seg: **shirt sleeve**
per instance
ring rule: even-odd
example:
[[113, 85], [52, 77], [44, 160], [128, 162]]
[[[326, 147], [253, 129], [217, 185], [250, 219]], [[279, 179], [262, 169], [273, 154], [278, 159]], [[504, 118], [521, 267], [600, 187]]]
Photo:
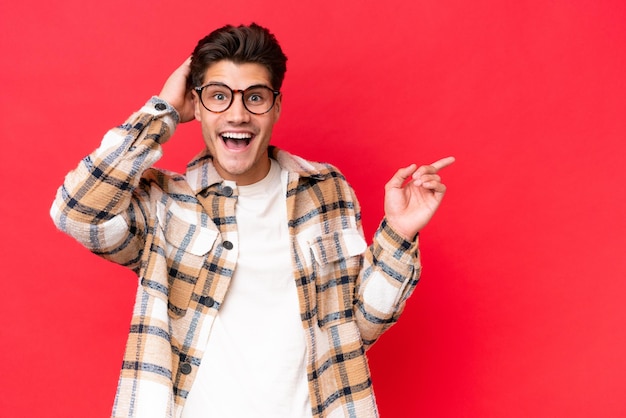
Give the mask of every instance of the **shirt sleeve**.
[[162, 156], [161, 146], [172, 135], [179, 120], [176, 110], [158, 97], [153, 97], [123, 124], [107, 132], [98, 148], [82, 160], [75, 169], [68, 173], [54, 200], [50, 214], [57, 227], [74, 238], [91, 251], [104, 258], [135, 270], [138, 268], [146, 235], [149, 200], [149, 188], [142, 184], [141, 175]]
[[408, 241], [390, 227], [384, 218], [375, 234], [372, 243], [363, 256], [363, 265], [357, 281], [355, 292], [355, 315], [361, 334], [362, 339], [366, 349], [373, 345], [386, 330], [397, 322], [404, 309], [407, 300], [412, 293], [420, 277], [421, 267], [417, 236], [414, 241]]

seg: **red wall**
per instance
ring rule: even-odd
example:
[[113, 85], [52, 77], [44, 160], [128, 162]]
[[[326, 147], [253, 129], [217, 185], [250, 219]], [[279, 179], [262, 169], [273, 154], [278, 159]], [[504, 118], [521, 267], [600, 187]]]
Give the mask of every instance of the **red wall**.
[[[2, 130], [0, 165], [3, 196], [0, 200], [2, 275], [0, 298], [0, 415], [27, 417], [102, 417], [110, 412], [133, 301], [135, 281], [132, 273], [93, 256], [54, 228], [47, 213], [56, 188], [79, 159], [97, 146], [106, 129], [122, 121], [159, 90], [166, 77], [187, 56], [199, 38], [224, 23], [260, 22], [274, 30], [289, 57], [282, 116], [273, 142], [307, 158], [332, 162], [342, 168], [362, 201], [366, 231], [370, 236], [382, 215], [383, 185], [398, 166], [454, 155], [458, 161], [444, 172], [449, 192], [439, 213], [422, 234], [423, 277], [401, 320], [369, 353], [382, 417], [626, 417], [626, 280], [626, 192], [623, 184], [626, 147], [626, 4], [621, 0], [442, 0], [369, 2], [357, 1], [272, 1], [231, 0], [225, 3], [198, 1], [103, 2], [25, 0], [0, 4], [0, 119]], [[181, 126], [174, 140], [167, 144], [161, 166], [179, 170], [201, 147], [198, 125]]]

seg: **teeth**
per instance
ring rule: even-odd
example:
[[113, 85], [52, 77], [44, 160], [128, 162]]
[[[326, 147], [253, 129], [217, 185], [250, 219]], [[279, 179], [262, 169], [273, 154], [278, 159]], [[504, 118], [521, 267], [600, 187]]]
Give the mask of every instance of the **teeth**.
[[238, 133], [226, 132], [228, 133], [224, 133], [221, 135], [223, 138], [236, 139], [242, 140], [243, 139], [251, 139], [252, 135], [249, 133]]

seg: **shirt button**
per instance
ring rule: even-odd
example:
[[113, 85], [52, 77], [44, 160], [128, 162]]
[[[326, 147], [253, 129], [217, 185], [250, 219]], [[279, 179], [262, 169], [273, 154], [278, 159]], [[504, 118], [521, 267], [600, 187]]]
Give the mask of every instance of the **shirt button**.
[[222, 194], [227, 197], [228, 197], [232, 196], [233, 192], [233, 190], [230, 186], [226, 186], [222, 188]]
[[157, 103], [155, 106], [156, 109], [160, 111], [162, 111], [166, 109], [166, 105], [163, 103]]
[[224, 241], [222, 244], [222, 245], [225, 249], [230, 250], [234, 247], [232, 242], [228, 241]]
[[181, 373], [185, 375], [187, 375], [191, 373], [192, 369], [191, 365], [188, 363], [182, 363], [179, 368]]
[[215, 304], [215, 302], [213, 298], [209, 296], [205, 297], [204, 296], [200, 298], [200, 303], [210, 308], [214, 306]]

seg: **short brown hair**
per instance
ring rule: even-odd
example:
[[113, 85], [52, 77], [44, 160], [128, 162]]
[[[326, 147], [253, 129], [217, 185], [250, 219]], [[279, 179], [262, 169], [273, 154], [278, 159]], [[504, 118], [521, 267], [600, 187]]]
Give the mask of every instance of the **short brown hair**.
[[199, 41], [192, 54], [190, 79], [191, 87], [199, 87], [203, 82], [204, 76], [208, 67], [221, 60], [230, 60], [237, 64], [248, 63], [255, 63], [263, 65], [269, 71], [272, 88], [280, 91], [286, 70], [286, 63], [287, 59], [274, 35], [267, 29], [252, 22], [249, 26], [241, 25], [237, 27], [230, 25], [225, 26], [214, 31]]

